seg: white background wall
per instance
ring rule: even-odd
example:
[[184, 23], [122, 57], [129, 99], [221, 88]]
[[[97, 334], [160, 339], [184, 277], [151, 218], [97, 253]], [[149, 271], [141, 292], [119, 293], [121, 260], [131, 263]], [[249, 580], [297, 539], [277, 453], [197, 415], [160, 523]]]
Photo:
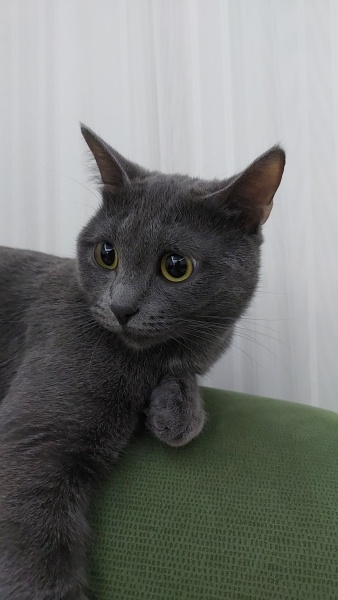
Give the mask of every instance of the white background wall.
[[122, 153], [148, 167], [209, 177], [225, 177], [240, 169], [275, 142], [282, 142], [287, 152], [287, 169], [270, 219], [266, 225], [261, 284], [252, 307], [239, 326], [233, 349], [218, 363], [206, 381], [210, 385], [293, 400], [338, 410], [338, 0], [0, 0], [0, 244], [73, 256], [75, 236], [98, 204], [87, 177], [85, 148], [77, 125], [80, 119], [97, 131]]

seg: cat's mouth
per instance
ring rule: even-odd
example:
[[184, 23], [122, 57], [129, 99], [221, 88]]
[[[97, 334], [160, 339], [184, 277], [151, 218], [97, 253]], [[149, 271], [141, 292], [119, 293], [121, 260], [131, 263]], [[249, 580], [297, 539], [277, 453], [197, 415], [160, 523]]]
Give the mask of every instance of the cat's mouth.
[[118, 325], [110, 321], [104, 311], [100, 310], [98, 307], [94, 307], [92, 311], [101, 325], [110, 331], [118, 335], [128, 347], [139, 350], [149, 348], [153, 346], [158, 345], [166, 341], [166, 337], [162, 332], [156, 331], [150, 331], [142, 330], [130, 327], [129, 325], [125, 326]]

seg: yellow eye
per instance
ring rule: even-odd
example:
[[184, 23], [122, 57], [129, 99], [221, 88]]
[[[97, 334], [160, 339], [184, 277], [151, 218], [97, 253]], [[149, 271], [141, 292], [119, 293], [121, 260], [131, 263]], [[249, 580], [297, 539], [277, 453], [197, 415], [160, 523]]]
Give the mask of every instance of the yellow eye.
[[118, 262], [118, 257], [116, 249], [108, 242], [101, 242], [95, 245], [94, 252], [94, 257], [97, 264], [101, 267], [105, 269], [113, 270], [117, 268]]
[[192, 260], [188, 257], [186, 257], [176, 254], [165, 254], [161, 260], [160, 266], [162, 275], [169, 281], [174, 282], [181, 282], [185, 280], [190, 277], [194, 269]]

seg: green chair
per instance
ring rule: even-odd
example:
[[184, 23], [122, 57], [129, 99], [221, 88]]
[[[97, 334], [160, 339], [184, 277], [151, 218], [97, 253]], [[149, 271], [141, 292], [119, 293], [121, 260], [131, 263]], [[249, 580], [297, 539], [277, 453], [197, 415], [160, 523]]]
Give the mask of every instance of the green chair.
[[338, 415], [308, 406], [211, 389], [204, 389], [205, 404], [209, 415], [207, 426], [201, 436], [186, 447], [176, 449], [164, 446], [145, 433], [136, 438], [111, 474], [111, 479], [93, 503], [91, 518], [93, 542], [89, 559], [91, 592], [90, 600], [338, 600]]

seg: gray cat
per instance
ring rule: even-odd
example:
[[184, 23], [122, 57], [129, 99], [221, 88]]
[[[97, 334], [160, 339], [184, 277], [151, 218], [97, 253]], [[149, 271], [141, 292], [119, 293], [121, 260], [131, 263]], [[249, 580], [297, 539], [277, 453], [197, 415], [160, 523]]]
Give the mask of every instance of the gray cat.
[[0, 253], [0, 600], [86, 600], [85, 549], [88, 530], [86, 515], [91, 492], [106, 476], [131, 437], [145, 412], [148, 429], [161, 441], [174, 446], [184, 445], [201, 432], [205, 415], [195, 376], [205, 373], [229, 345], [236, 322], [252, 298], [258, 278], [262, 226], [270, 214], [273, 197], [281, 181], [286, 156], [281, 148], [273, 147], [239, 175], [223, 181], [204, 181], [186, 176], [150, 172], [125, 159], [85, 126], [81, 130], [98, 166], [102, 182], [102, 205], [78, 237], [77, 260], [63, 259], [44, 254], [4, 248]]

